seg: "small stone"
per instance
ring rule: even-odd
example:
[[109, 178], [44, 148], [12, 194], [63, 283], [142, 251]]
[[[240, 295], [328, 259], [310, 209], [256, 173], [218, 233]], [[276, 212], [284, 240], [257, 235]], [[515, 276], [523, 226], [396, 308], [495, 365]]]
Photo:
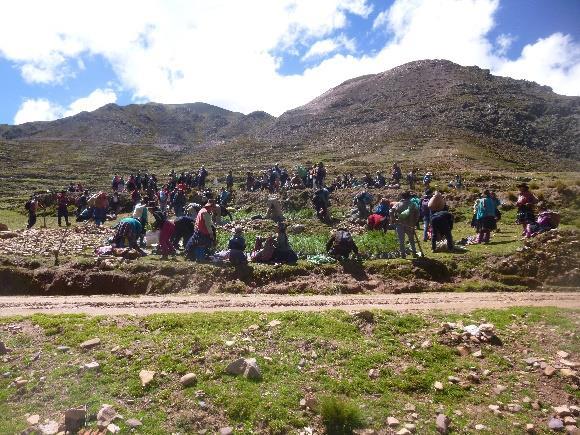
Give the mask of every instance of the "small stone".
[[460, 345], [456, 347], [456, 350], [459, 355], [463, 357], [467, 356], [470, 354], [470, 350], [467, 346], [461, 345]]
[[564, 405], [561, 406], [553, 407], [553, 409], [556, 415], [560, 417], [564, 417], [572, 415], [572, 414], [568, 406]]
[[485, 425], [481, 424], [476, 424], [475, 427], [476, 430], [485, 430], [488, 428]]
[[448, 380], [451, 384], [452, 383], [456, 384], [460, 382], [460, 379], [458, 377], [452, 376], [448, 376]]
[[411, 433], [415, 433], [416, 429], [416, 425], [411, 423], [406, 423], [405, 425], [404, 423], [404, 428], [411, 432]]
[[387, 418], [387, 425], [392, 428], [397, 427], [401, 424], [400, 423], [399, 420], [394, 417], [391, 416]]
[[120, 427], [116, 425], [113, 423], [112, 423], [107, 426], [107, 431], [111, 433], [116, 434], [120, 432], [121, 431]]
[[240, 358], [230, 363], [226, 368], [226, 373], [230, 374], [231, 375], [240, 375], [244, 373], [246, 366], [246, 361], [244, 358]]
[[472, 353], [471, 355], [476, 358], [482, 358], [484, 357], [482, 351], [480, 350], [477, 351]]
[[19, 377], [14, 380], [14, 381], [15, 386], [18, 388], [24, 387], [27, 383], [28, 385], [29, 380], [25, 379], [21, 377]]
[[129, 418], [131, 419], [126, 420], [126, 424], [131, 428], [136, 428], [142, 426], [142, 422], [140, 420], [133, 418]]
[[571, 368], [575, 368], [579, 366], [580, 364], [576, 362], [567, 360], [568, 359], [561, 359], [560, 362], [564, 365]]
[[40, 351], [33, 354], [33, 355], [31, 359], [31, 361], [37, 361], [40, 357], [41, 353]]
[[406, 428], [401, 428], [400, 430], [396, 432], [396, 435], [411, 435], [412, 433], [411, 431]]
[[120, 417], [111, 405], [103, 404], [101, 408], [97, 414], [97, 426], [101, 428], [105, 428], [117, 418]]
[[576, 376], [576, 372], [573, 370], [569, 368], [561, 368], [560, 370], [560, 374], [565, 378], [573, 377]]
[[512, 413], [518, 413], [522, 411], [523, 407], [521, 405], [512, 403], [507, 405], [507, 410]]
[[449, 430], [450, 419], [444, 414], [438, 414], [436, 418], [436, 426], [437, 432], [443, 435], [448, 434]]
[[576, 419], [574, 417], [570, 416], [566, 416], [564, 419], [564, 423], [566, 426], [571, 425], [576, 425], [577, 423]]
[[100, 344], [101, 342], [102, 341], [98, 338], [95, 338], [88, 340], [80, 344], [80, 347], [85, 350], [90, 349]]
[[370, 379], [375, 380], [379, 378], [380, 374], [380, 370], [374, 368], [369, 370], [368, 375]]
[[29, 425], [33, 426], [38, 424], [40, 420], [40, 416], [37, 414], [33, 414], [28, 417], [26, 421], [27, 421], [28, 425]]
[[145, 370], [141, 370], [139, 374], [139, 377], [141, 381], [141, 383], [143, 387], [147, 387], [153, 380], [156, 374], [156, 372], [155, 371]]
[[470, 382], [474, 383], [479, 384], [481, 381], [480, 377], [475, 373], [472, 372], [468, 374], [467, 378]]
[[536, 432], [534, 424], [529, 423], [527, 424], [526, 425], [526, 429], [525, 427], [526, 433], [531, 434], [535, 434]]
[[189, 373], [181, 377], [180, 382], [183, 387], [190, 387], [196, 384], [197, 382], [197, 378], [196, 374], [192, 373]]
[[570, 355], [569, 353], [561, 350], [557, 352], [557, 356], [564, 359], [568, 358]]
[[508, 388], [502, 385], [498, 384], [493, 388], [493, 390], [494, 394], [499, 395], [506, 391], [507, 389]]
[[411, 403], [406, 403], [404, 407], [404, 411], [409, 412], [415, 412], [416, 409], [415, 405]]
[[432, 345], [432, 344], [431, 340], [426, 340], [422, 342], [420, 347], [423, 349], [427, 349], [431, 347]]
[[436, 381], [434, 384], [434, 388], [439, 391], [442, 391], [444, 387], [443, 388], [443, 384], [439, 381]]
[[556, 370], [553, 366], [549, 365], [547, 365], [543, 370], [544, 375], [550, 377], [556, 372]]
[[551, 418], [548, 423], [548, 426], [551, 430], [556, 431], [561, 431], [564, 429], [564, 425], [562, 420], [557, 418]]
[[531, 405], [532, 409], [537, 411], [541, 409], [541, 405], [537, 400], [531, 403]]
[[488, 405], [488, 407], [490, 410], [495, 412], [500, 410], [500, 406], [495, 404], [492, 404]]
[[38, 429], [42, 435], [56, 435], [59, 431], [59, 423], [51, 420], [43, 424], [38, 425]]
[[219, 435], [232, 435], [234, 432], [232, 427], [224, 427], [219, 430]]
[[271, 328], [278, 326], [282, 323], [281, 321], [277, 320], [273, 320], [267, 324]]
[[232, 347], [235, 343], [235, 341], [233, 340], [228, 340], [224, 342], [227, 347]]
[[87, 363], [83, 365], [84, 370], [97, 371], [100, 369], [100, 365], [98, 362], [94, 361], [93, 362]]
[[63, 352], [67, 352], [71, 349], [70, 348], [69, 346], [58, 346], [57, 349], [58, 351]]
[[78, 408], [73, 408], [66, 411], [64, 415], [64, 423], [66, 430], [72, 433], [76, 433], [80, 429], [85, 426], [86, 420], [86, 407], [80, 407]]
[[368, 323], [374, 323], [374, 313], [371, 311], [367, 310], [363, 310], [358, 312], [353, 313], [353, 316]]
[[579, 435], [580, 433], [580, 431], [576, 426], [572, 425], [566, 425], [565, 428], [567, 435]]

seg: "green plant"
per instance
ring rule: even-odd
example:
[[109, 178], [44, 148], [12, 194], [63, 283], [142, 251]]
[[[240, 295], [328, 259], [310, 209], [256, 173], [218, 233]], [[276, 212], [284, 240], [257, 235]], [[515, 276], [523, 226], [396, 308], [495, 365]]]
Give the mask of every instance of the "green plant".
[[361, 428], [364, 424], [364, 419], [359, 407], [348, 401], [332, 396], [328, 396], [321, 399], [320, 406], [320, 413], [327, 432], [329, 434], [337, 435], [346, 434], [352, 434], [354, 429]]

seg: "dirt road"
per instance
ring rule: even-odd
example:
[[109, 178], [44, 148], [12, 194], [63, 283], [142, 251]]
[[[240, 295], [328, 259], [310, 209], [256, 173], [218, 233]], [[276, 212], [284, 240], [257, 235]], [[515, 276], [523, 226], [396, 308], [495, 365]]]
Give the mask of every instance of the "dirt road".
[[278, 311], [291, 310], [314, 311], [328, 309], [336, 309], [351, 310], [377, 308], [406, 312], [432, 310], [441, 310], [451, 312], [463, 312], [481, 308], [500, 308], [512, 306], [552, 306], [566, 308], [580, 308], [580, 292], [538, 292], [534, 293], [432, 293], [410, 294], [308, 296], [280, 295], [209, 295], [137, 296], [133, 297], [121, 296], [79, 296], [45, 297], [0, 297], [0, 316], [25, 315], [35, 313], [85, 313], [93, 315], [105, 314], [109, 315], [122, 314], [146, 315], [156, 313], [175, 313], [252, 310], [259, 311]]

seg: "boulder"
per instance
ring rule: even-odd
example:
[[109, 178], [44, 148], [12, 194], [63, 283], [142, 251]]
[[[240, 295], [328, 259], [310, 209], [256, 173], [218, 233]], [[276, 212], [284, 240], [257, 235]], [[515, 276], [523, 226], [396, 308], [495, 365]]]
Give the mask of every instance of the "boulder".
[[436, 429], [439, 434], [445, 435], [449, 433], [449, 431], [450, 419], [444, 414], [438, 414], [436, 418]]
[[0, 223], [0, 231], [8, 231], [8, 229], [9, 229], [7, 225], [3, 223]]
[[156, 374], [156, 372], [155, 371], [147, 370], [141, 370], [139, 374], [139, 377], [141, 381], [141, 383], [143, 387], [147, 387], [153, 380]]
[[81, 343], [80, 346], [81, 348], [87, 350], [92, 348], [100, 344], [101, 342], [102, 341], [98, 338], [94, 338]]
[[142, 426], [142, 422], [140, 420], [133, 418], [129, 418], [131, 419], [126, 420], [126, 423], [129, 427], [134, 429], [138, 427]]
[[183, 387], [189, 387], [195, 385], [197, 382], [197, 378], [196, 374], [192, 373], [189, 373], [181, 377], [180, 382]]
[[76, 433], [80, 429], [85, 426], [86, 420], [86, 407], [81, 407], [77, 408], [73, 408], [66, 411], [64, 415], [64, 424], [67, 432]]
[[97, 426], [100, 428], [106, 428], [110, 424], [117, 418], [120, 417], [111, 405], [103, 404], [101, 408], [97, 414]]

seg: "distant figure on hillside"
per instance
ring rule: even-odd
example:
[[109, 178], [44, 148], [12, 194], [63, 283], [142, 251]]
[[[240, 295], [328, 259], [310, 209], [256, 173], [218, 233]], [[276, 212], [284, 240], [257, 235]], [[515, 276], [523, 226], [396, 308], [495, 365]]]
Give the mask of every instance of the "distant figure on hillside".
[[340, 228], [335, 231], [331, 232], [331, 236], [326, 245], [326, 249], [329, 255], [338, 259], [348, 259], [351, 253], [353, 253], [358, 256], [359, 252], [350, 232], [344, 228]]
[[315, 169], [314, 174], [314, 187], [317, 188], [321, 188], [324, 186], [324, 182], [326, 177], [326, 169], [323, 164], [324, 163], [320, 162]]
[[391, 175], [392, 183], [393, 184], [400, 184], [400, 181], [402, 177], [402, 171], [398, 164], [398, 163], [395, 162], [392, 167]]
[[315, 190], [312, 199], [312, 203], [317, 216], [320, 220], [324, 222], [329, 220], [330, 216], [329, 215], [328, 209], [330, 205], [330, 193], [326, 187]]
[[280, 222], [284, 220], [282, 209], [282, 205], [277, 195], [273, 195], [268, 198], [267, 206], [268, 204], [268, 209], [265, 218], [267, 219], [271, 219], [275, 222]]
[[230, 170], [227, 175], [226, 178], [226, 188], [228, 191], [232, 191], [234, 186], [234, 179], [232, 171]]
[[415, 185], [417, 180], [416, 171], [417, 170], [413, 169], [407, 174], [407, 181], [409, 186], [409, 190], [412, 191], [416, 190], [415, 189]]
[[208, 175], [208, 171], [206, 170], [204, 165], [202, 165], [198, 173], [198, 186], [200, 189], [204, 189], [205, 187], [206, 179]]
[[475, 213], [476, 224], [476, 228], [478, 232], [477, 243], [489, 243], [491, 234], [491, 231], [495, 230], [497, 226], [497, 208], [499, 204], [499, 201], [492, 199], [490, 190], [485, 190], [481, 198], [477, 201]]
[[282, 263], [294, 264], [297, 262], [298, 258], [296, 254], [292, 249], [290, 245], [286, 231], [286, 224], [282, 222], [278, 222], [278, 231], [275, 242], [275, 249], [272, 258], [273, 262]]
[[373, 197], [370, 193], [364, 190], [355, 195], [353, 199], [353, 204], [357, 209], [353, 211], [358, 219], [367, 219], [370, 214], [370, 210], [372, 206]]

